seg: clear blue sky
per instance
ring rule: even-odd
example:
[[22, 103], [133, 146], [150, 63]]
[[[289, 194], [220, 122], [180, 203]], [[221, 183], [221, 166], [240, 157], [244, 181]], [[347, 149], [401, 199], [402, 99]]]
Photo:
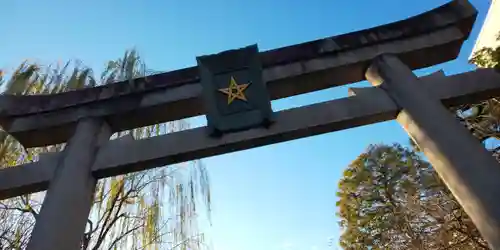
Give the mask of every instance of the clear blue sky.
[[[446, 0], [426, 0], [422, 1], [388, 0], [371, 1], [321, 0], [296, 1], [270, 0], [233, 1], [225, 0], [189, 1], [154, 0], [144, 1], [133, 0], [43, 1], [28, 0], [22, 1], [4, 0], [1, 7], [0, 22], [4, 28], [0, 42], [0, 68], [12, 68], [25, 59], [34, 59], [47, 63], [77, 58], [95, 69], [102, 69], [106, 60], [121, 57], [126, 49], [136, 46], [150, 69], [165, 71], [194, 65], [196, 56], [258, 43], [261, 51], [375, 26], [405, 18], [423, 12], [446, 2]], [[205, 159], [212, 182], [213, 206], [213, 225], [209, 230], [214, 250], [328, 250], [328, 239], [332, 238], [336, 241], [340, 233], [335, 212], [337, 182], [346, 166], [371, 143], [396, 142], [407, 143], [407, 136], [395, 122], [382, 123]], [[470, 70], [467, 60], [490, 0], [471, 0], [481, 13], [472, 34], [456, 61], [432, 68], [443, 68], [449, 74]], [[273, 109], [279, 110], [346, 96], [348, 88], [341, 87], [273, 102]], [[429, 73], [431, 69], [419, 71]]]

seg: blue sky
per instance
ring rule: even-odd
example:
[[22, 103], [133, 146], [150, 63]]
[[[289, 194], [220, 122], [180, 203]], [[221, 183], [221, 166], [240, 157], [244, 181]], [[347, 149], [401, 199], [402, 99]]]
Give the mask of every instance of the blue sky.
[[[24, 59], [32, 59], [46, 63], [78, 59], [95, 69], [102, 69], [106, 61], [122, 56], [126, 49], [136, 47], [149, 67], [154, 70], [166, 71], [195, 65], [197, 56], [258, 43], [260, 50], [266, 50], [375, 26], [409, 17], [443, 4], [446, 0], [405, 1], [401, 0], [358, 1], [322, 0], [295, 1], [274, 0], [231, 1], [226, 0], [192, 1], [152, 0], [148, 1], [127, 0], [47, 1], [27, 0], [23, 1], [6, 0], [2, 2], [0, 21], [4, 28], [0, 44], [0, 68], [9, 69], [16, 66]], [[396, 122], [387, 122], [205, 159], [211, 180], [213, 198], [212, 227], [207, 228], [214, 250], [318, 250], [329, 249], [328, 238], [337, 240], [340, 233], [335, 212], [337, 182], [346, 166], [371, 143], [386, 143], [399, 142], [407, 144], [407, 136]], [[460, 57], [455, 61], [418, 72], [428, 73], [441, 68], [449, 74], [470, 70], [467, 60], [489, 4], [489, 0], [470, 0], [481, 12], [472, 35], [463, 48]], [[279, 110], [346, 96], [347, 87], [339, 87], [273, 102], [273, 109]]]

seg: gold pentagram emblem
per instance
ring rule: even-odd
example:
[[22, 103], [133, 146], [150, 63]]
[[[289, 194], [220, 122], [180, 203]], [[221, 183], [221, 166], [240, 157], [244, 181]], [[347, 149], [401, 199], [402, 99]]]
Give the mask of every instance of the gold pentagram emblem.
[[235, 99], [238, 99], [246, 102], [247, 101], [246, 97], [244, 93], [245, 89], [249, 86], [250, 83], [244, 84], [237, 84], [236, 80], [231, 75], [230, 83], [228, 88], [223, 88], [218, 90], [228, 96], [227, 103], [228, 105], [232, 103]]

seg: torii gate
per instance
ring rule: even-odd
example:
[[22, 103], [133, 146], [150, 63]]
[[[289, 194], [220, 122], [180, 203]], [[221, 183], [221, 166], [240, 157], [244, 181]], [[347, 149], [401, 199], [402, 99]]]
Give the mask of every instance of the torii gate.
[[[463, 43], [468, 37], [477, 15], [475, 8], [466, 0], [455, 0], [438, 8], [405, 20], [364, 30], [259, 53], [256, 46], [198, 58], [198, 66], [136, 79], [132, 83], [124, 82], [52, 95], [28, 96], [0, 96], [0, 123], [6, 131], [27, 148], [67, 142], [65, 150], [37, 162], [0, 170], [0, 199], [44, 190], [48, 190], [28, 246], [30, 250], [79, 249], [88, 216], [97, 179], [285, 141], [389, 120], [396, 119], [417, 143], [493, 249], [500, 249], [500, 166], [490, 154], [450, 113], [445, 107], [488, 99], [500, 95], [500, 74], [487, 68], [446, 77], [442, 71], [419, 79], [411, 71], [456, 59]], [[367, 79], [375, 86], [368, 88], [352, 88], [348, 97], [273, 113], [268, 101], [360, 81]], [[208, 126], [141, 140], [122, 139], [109, 141], [111, 133], [194, 116], [207, 114]]]

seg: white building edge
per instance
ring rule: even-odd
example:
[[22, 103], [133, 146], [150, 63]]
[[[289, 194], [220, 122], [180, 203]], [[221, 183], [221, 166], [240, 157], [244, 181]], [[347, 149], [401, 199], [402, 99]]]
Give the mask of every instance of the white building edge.
[[471, 58], [474, 53], [482, 48], [487, 47], [495, 47], [500, 45], [500, 42], [496, 40], [497, 37], [500, 31], [500, 0], [490, 0], [491, 4], [484, 22], [471, 53]]

